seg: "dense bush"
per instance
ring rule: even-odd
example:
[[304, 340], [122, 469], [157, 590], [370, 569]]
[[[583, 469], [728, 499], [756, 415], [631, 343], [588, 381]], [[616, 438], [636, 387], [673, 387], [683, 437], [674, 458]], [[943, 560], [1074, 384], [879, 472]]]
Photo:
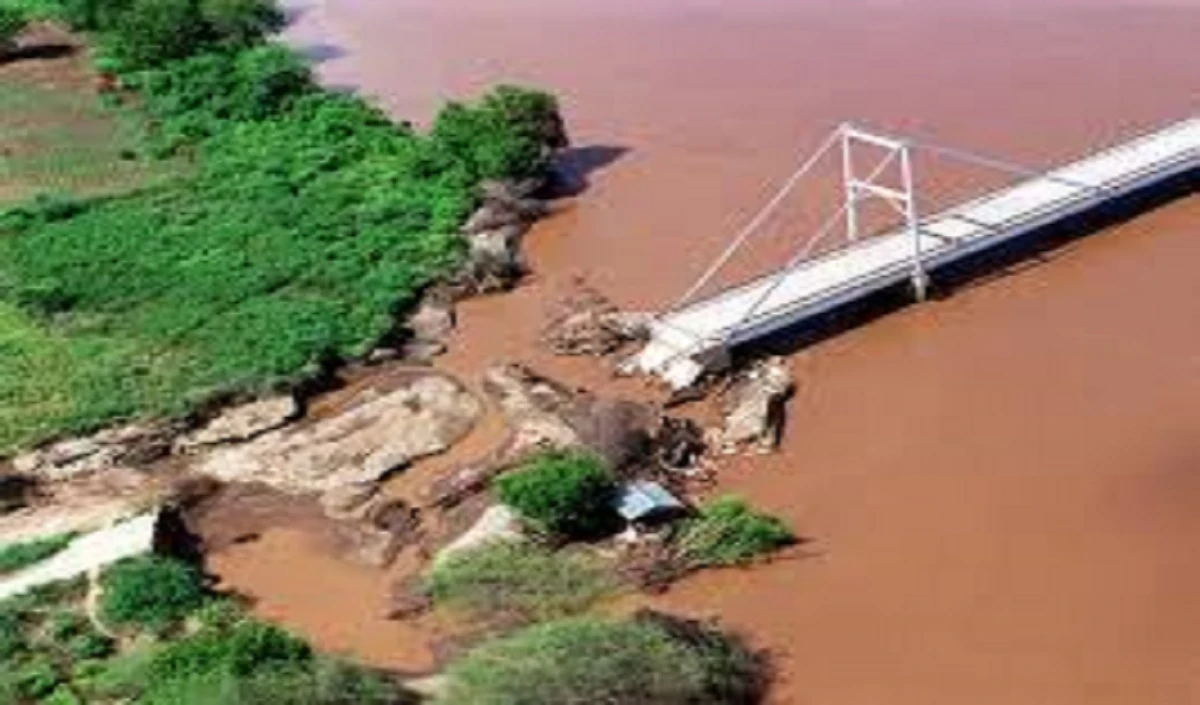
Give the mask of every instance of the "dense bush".
[[618, 523], [612, 504], [617, 490], [615, 480], [599, 458], [582, 452], [572, 451], [565, 452], [555, 451], [537, 456], [519, 468], [503, 475], [494, 483], [501, 501], [510, 506], [537, 529], [570, 538], [592, 538], [612, 531]]
[[110, 568], [102, 575], [102, 589], [101, 613], [106, 621], [114, 625], [135, 627], [156, 632], [167, 630], [200, 606], [205, 601], [205, 590], [198, 573], [193, 567], [175, 559], [153, 556], [125, 559]]
[[453, 555], [435, 565], [428, 583], [429, 593], [437, 604], [466, 610], [489, 619], [529, 621], [562, 617], [582, 612], [614, 587], [605, 565], [593, 556], [552, 551], [526, 542], [499, 541]]
[[458, 103], [451, 103], [439, 114], [433, 129], [434, 139], [456, 159], [468, 167], [473, 177], [478, 179], [531, 176], [542, 173], [548, 166], [553, 150], [567, 145], [566, 133], [557, 103], [552, 96], [511, 86], [500, 86], [474, 108]]
[[212, 51], [234, 51], [254, 45], [283, 26], [285, 16], [273, 0], [62, 0], [61, 16], [74, 28], [97, 33], [105, 57], [123, 72], [160, 66], [169, 62]]
[[163, 68], [142, 72], [131, 83], [138, 89], [147, 113], [156, 122], [152, 134], [156, 149], [165, 151], [209, 137], [232, 122], [265, 120], [287, 112], [299, 98], [316, 92], [308, 65], [296, 54], [285, 47], [269, 44], [234, 53], [208, 53], [171, 63]]
[[625, 703], [643, 705], [745, 705], [759, 701], [762, 678], [757, 660], [738, 643], [718, 633], [693, 624], [672, 626], [676, 621], [642, 618], [623, 621], [575, 619], [537, 625], [477, 647], [447, 670], [448, 688], [438, 705], [560, 705], [564, 703]]
[[674, 547], [686, 567], [723, 566], [742, 564], [796, 542], [795, 536], [780, 519], [753, 510], [743, 501], [734, 497], [722, 497], [701, 508], [699, 516], [686, 520], [673, 539]]
[[70, 534], [63, 534], [0, 547], [0, 575], [11, 573], [47, 559], [65, 548], [74, 537]]
[[0, 3], [0, 60], [4, 53], [14, 39], [25, 27], [27, 19], [23, 10], [10, 4]]

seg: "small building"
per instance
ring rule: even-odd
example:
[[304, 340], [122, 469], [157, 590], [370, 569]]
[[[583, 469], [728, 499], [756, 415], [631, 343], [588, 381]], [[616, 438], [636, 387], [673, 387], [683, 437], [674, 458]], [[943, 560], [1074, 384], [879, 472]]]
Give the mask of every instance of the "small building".
[[632, 524], [654, 523], [674, 518], [686, 512], [687, 506], [658, 483], [651, 481], [634, 481], [624, 485], [618, 493], [614, 505], [617, 512], [628, 522]]

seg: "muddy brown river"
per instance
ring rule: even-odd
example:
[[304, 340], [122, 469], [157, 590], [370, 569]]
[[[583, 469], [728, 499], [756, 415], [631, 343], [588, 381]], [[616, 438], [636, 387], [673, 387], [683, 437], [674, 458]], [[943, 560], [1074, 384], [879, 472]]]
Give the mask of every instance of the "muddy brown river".
[[[792, 355], [798, 386], [780, 454], [730, 463], [721, 484], [786, 517], [808, 537], [808, 557], [692, 579], [661, 600], [668, 609], [719, 617], [774, 654], [780, 676], [774, 702], [801, 705], [960, 705], [1183, 704], [1200, 702], [1200, 199], [1192, 196], [1034, 259], [931, 303], [910, 307]], [[578, 273], [628, 307], [657, 307], [681, 292], [800, 157], [841, 120], [854, 119], [1043, 167], [1195, 112], [1200, 106], [1200, 6], [1188, 0], [440, 0], [331, 0], [303, 9], [291, 37], [320, 56], [325, 79], [370, 93], [399, 115], [426, 122], [436, 104], [503, 80], [537, 84], [560, 94], [576, 141], [567, 162], [582, 193], [526, 241], [535, 276], [516, 293], [467, 303], [446, 368], [472, 380], [492, 360], [521, 359], [578, 384], [613, 387], [594, 360], [554, 360], [536, 348], [537, 331], [554, 294]], [[919, 166], [939, 198], [955, 197], [990, 179], [934, 164]], [[768, 267], [800, 237], [784, 223], [740, 267]], [[290, 617], [302, 627], [341, 619], [332, 599]], [[272, 614], [288, 619], [288, 605], [272, 603]], [[353, 649], [353, 636], [339, 632], [337, 645]]]

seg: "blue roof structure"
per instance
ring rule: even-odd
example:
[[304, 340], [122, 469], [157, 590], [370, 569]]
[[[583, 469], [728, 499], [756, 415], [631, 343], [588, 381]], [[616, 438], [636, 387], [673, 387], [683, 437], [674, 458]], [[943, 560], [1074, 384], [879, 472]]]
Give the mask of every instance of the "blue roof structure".
[[623, 486], [615, 501], [615, 509], [622, 517], [631, 522], [651, 518], [657, 515], [674, 513], [685, 509], [685, 505], [655, 481], [634, 481]]

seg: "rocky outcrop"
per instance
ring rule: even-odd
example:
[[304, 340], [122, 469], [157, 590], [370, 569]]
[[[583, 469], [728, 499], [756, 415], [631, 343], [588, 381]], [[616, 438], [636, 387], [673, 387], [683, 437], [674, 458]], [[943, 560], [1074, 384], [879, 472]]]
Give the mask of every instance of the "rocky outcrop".
[[531, 196], [542, 186], [542, 181], [534, 179], [522, 181], [492, 181], [481, 185], [482, 203], [461, 229], [468, 242], [468, 261], [454, 283], [464, 294], [485, 293], [507, 290], [525, 273], [525, 267], [520, 249], [521, 240], [534, 222], [547, 213], [546, 203]]
[[510, 364], [492, 367], [484, 374], [483, 389], [503, 416], [508, 430], [506, 440], [487, 458], [465, 466], [436, 481], [429, 495], [428, 503], [445, 507], [454, 505], [485, 487], [493, 477], [537, 452], [545, 450], [583, 448], [602, 456], [609, 466], [624, 474], [634, 474], [654, 463], [656, 439], [664, 420], [659, 410], [653, 406], [625, 400], [604, 398], [584, 391], [572, 390], [521, 365]]
[[176, 450], [185, 451], [206, 446], [247, 441], [268, 431], [282, 427], [299, 416], [302, 409], [291, 394], [260, 400], [227, 409], [200, 428], [182, 437], [176, 443]]
[[134, 468], [147, 465], [169, 454], [171, 450], [172, 440], [179, 429], [166, 424], [132, 424], [126, 426], [105, 430], [88, 437], [65, 440], [25, 453], [13, 459], [12, 466], [17, 473], [30, 476], [44, 481], [57, 482], [121, 467]]
[[723, 453], [733, 453], [745, 448], [750, 448], [759, 452], [771, 451], [777, 445], [783, 422], [784, 402], [793, 389], [793, 379], [784, 361], [778, 358], [770, 358], [754, 364], [736, 378], [722, 396], [721, 403], [724, 422], [717, 434], [717, 442]]
[[485, 510], [478, 520], [465, 532], [438, 552], [433, 560], [435, 564], [443, 561], [452, 556], [474, 549], [492, 542], [519, 539], [521, 535], [520, 521], [516, 513], [510, 508], [504, 505], [493, 505]]
[[426, 295], [417, 309], [408, 319], [405, 326], [409, 336], [399, 353], [406, 359], [418, 362], [427, 362], [446, 351], [450, 335], [453, 331], [456, 323], [453, 299], [449, 293], [442, 290], [436, 290]]
[[195, 466], [196, 470], [222, 480], [237, 482], [260, 482], [287, 492], [321, 494], [325, 502], [347, 512], [355, 502], [370, 499], [379, 480], [421, 457], [444, 451], [468, 433], [483, 411], [481, 402], [460, 384], [446, 376], [429, 373], [415, 376], [396, 390], [384, 393], [369, 388], [363, 391], [346, 410], [333, 417], [312, 420], [266, 433], [249, 442], [234, 446], [215, 448]]

